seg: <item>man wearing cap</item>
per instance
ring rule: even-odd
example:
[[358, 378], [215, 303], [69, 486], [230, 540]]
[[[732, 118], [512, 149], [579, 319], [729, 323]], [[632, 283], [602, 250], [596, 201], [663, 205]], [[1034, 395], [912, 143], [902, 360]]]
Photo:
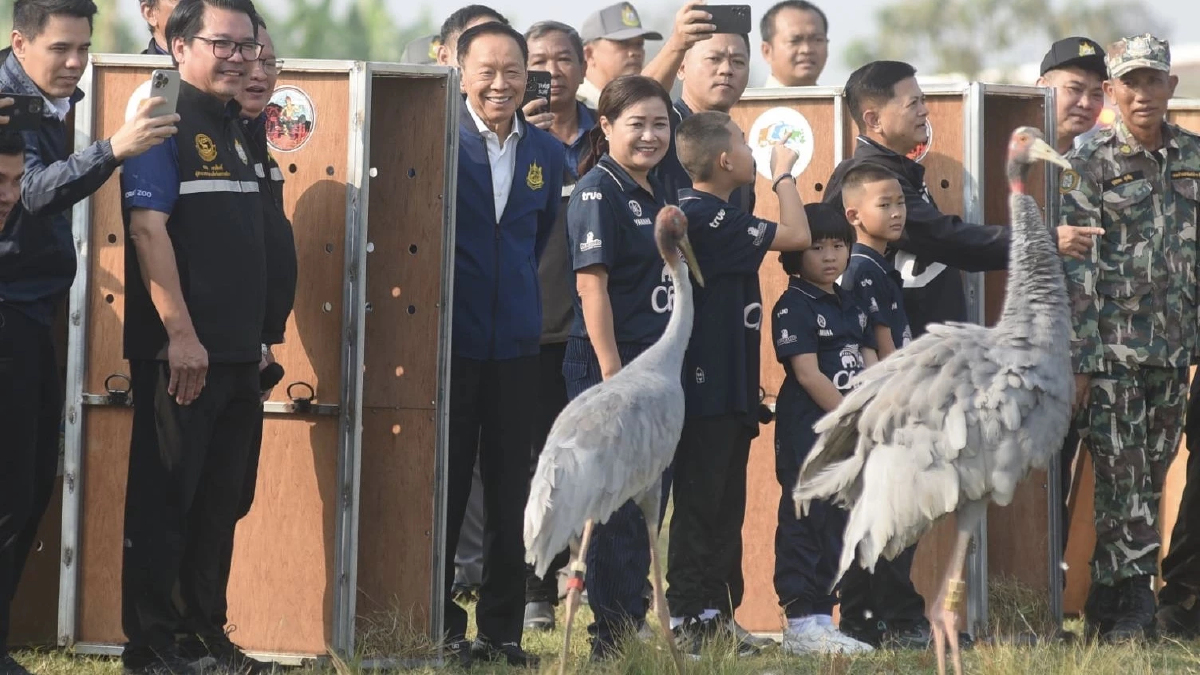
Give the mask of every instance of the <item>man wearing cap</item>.
[[1166, 121], [1167, 104], [1179, 80], [1170, 73], [1169, 43], [1148, 34], [1121, 39], [1108, 47], [1105, 59], [1109, 76], [1103, 90], [1120, 110], [1120, 121], [1096, 133], [1070, 155], [1072, 169], [1061, 174], [1061, 222], [1105, 229], [1088, 257], [1065, 261], [1073, 322], [1072, 354], [1076, 377], [1076, 425], [1092, 455], [1095, 474], [1095, 520], [1097, 539], [1091, 563], [1092, 584], [1084, 610], [1087, 632], [1110, 642], [1147, 638], [1155, 633], [1155, 599], [1151, 584], [1161, 543], [1157, 519], [1164, 476], [1176, 450], [1183, 419], [1188, 370], [1197, 347], [1196, 221], [1200, 195], [1200, 138]]
[[663, 40], [661, 33], [643, 28], [636, 9], [627, 2], [621, 2], [604, 8], [590, 15], [584, 22], [579, 33], [584, 45], [587, 76], [575, 95], [590, 108], [598, 108], [601, 91], [612, 80], [623, 75], [639, 74], [642, 70], [645, 57], [644, 40]]
[[1085, 37], [1069, 37], [1054, 43], [1043, 59], [1037, 85], [1055, 88], [1056, 97], [1056, 149], [1064, 155], [1082, 142], [1085, 134], [1093, 129], [1104, 106], [1103, 82], [1108, 76], [1105, 64], [1103, 47], [1094, 41]]
[[437, 63], [438, 48], [440, 44], [440, 35], [431, 35], [418, 38], [411, 41], [405, 46], [400, 59], [401, 63], [420, 65], [431, 65]]
[[[1054, 88], [1056, 96], [1056, 150], [1065, 155], [1082, 143], [1095, 126], [1104, 105], [1103, 81], [1107, 79], [1103, 46], [1085, 37], [1068, 37], [1054, 43], [1043, 58], [1037, 85]], [[1068, 534], [1069, 513], [1067, 508], [1073, 476], [1071, 469], [1076, 457], [1079, 443], [1078, 435], [1072, 428], [1068, 433], [1061, 450], [1060, 475], [1062, 510], [1061, 544], [1065, 553]], [[1060, 228], [1058, 232], [1076, 240], [1060, 241], [1060, 250], [1082, 255], [1092, 244], [1092, 238], [1073, 228]]]

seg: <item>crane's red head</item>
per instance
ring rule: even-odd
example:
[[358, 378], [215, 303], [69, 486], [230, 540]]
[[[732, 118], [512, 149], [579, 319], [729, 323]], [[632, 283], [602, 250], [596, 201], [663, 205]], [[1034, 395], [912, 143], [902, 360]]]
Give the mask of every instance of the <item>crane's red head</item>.
[[704, 285], [703, 277], [701, 273], [692, 248], [687, 236], [688, 222], [684, 213], [677, 206], [669, 205], [662, 208], [658, 213], [655, 224], [655, 239], [661, 255], [668, 264], [674, 269], [677, 264], [679, 252], [682, 251], [692, 275], [700, 285]]
[[1071, 168], [1070, 163], [1045, 142], [1040, 131], [1032, 127], [1020, 127], [1014, 131], [1010, 140], [1007, 172], [1012, 193], [1024, 193], [1024, 183], [1029, 169], [1033, 162], [1039, 160], [1046, 161], [1067, 169]]

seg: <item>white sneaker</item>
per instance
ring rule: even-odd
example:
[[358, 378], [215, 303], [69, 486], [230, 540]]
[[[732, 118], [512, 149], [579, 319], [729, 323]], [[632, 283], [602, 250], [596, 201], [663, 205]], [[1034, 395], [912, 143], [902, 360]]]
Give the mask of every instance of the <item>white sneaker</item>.
[[747, 631], [737, 623], [734, 619], [730, 618], [729, 623], [730, 629], [736, 639], [742, 642], [748, 643], [757, 648], [762, 649], [776, 646], [777, 643], [772, 639], [767, 637], [758, 637]]
[[839, 631], [836, 627], [819, 623], [815, 621], [805, 621], [801, 627], [788, 626], [785, 630], [782, 645], [783, 651], [790, 655], [800, 655], [818, 653], [838, 653], [847, 654], [874, 652], [874, 648]]

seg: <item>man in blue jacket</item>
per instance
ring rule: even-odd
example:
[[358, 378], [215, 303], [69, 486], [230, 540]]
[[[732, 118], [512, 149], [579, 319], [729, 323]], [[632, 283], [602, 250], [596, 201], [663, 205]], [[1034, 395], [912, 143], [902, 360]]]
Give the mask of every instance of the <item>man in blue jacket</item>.
[[[448, 649], [463, 662], [473, 659], [500, 660], [513, 665], [533, 665], [537, 660], [521, 649], [524, 589], [523, 513], [529, 490], [529, 463], [542, 322], [538, 265], [559, 209], [564, 159], [561, 142], [525, 121], [518, 111], [525, 86], [528, 51], [524, 37], [507, 25], [490, 21], [463, 31], [456, 46], [465, 97], [460, 123], [451, 378], [446, 546], [445, 623]], [[485, 574], [476, 611], [478, 638], [470, 648], [465, 641], [467, 614], [452, 599], [453, 560], [477, 454], [488, 516], [485, 533]]]
[[19, 0], [14, 4], [12, 48], [0, 51], [0, 91], [40, 97], [44, 106], [36, 129], [21, 132], [24, 148], [24, 174], [20, 181], [20, 198], [0, 228], [0, 485], [0, 674], [9, 675], [27, 672], [6, 655], [9, 606], [43, 513], [48, 505], [57, 468], [62, 396], [51, 331], [54, 317], [75, 276], [76, 260], [69, 211], [74, 204], [98, 190], [123, 160], [141, 153], [175, 132], [176, 115], [151, 119], [148, 111], [162, 99], [146, 100], [135, 117], [112, 136], [70, 154], [65, 117], [83, 95], [76, 86], [85, 68], [96, 6], [91, 0]]

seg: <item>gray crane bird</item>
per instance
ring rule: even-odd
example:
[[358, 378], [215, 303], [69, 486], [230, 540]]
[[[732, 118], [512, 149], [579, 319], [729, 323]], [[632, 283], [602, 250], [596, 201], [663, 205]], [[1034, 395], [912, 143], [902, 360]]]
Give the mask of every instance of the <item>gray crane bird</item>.
[[945, 673], [945, 647], [949, 641], [955, 673], [961, 673], [956, 610], [963, 588], [963, 566], [971, 533], [985, 514], [989, 500], [1004, 506], [1012, 501], [1016, 487], [1032, 468], [1044, 468], [1067, 433], [1074, 396], [1074, 382], [1070, 356], [1071, 325], [1063, 267], [1039, 206], [1023, 187], [1033, 161], [1042, 160], [1070, 169], [1070, 164], [1047, 144], [1036, 129], [1022, 126], [1012, 134], [1008, 151], [1011, 223], [1010, 265], [1002, 317], [994, 327], [957, 323], [929, 326], [928, 333], [856, 377], [855, 389], [814, 427], [819, 436], [800, 473], [793, 495], [798, 515], [804, 514], [813, 500], [828, 499], [848, 510], [838, 580], [857, 555], [858, 563], [872, 570], [880, 555], [892, 558], [914, 543], [942, 516], [957, 513], [957, 538], [950, 565], [929, 615], [937, 649], [939, 675]]
[[[544, 575], [556, 554], [570, 544], [573, 555], [566, 607], [566, 623], [560, 673], [565, 672], [572, 624], [582, 584], [588, 542], [594, 523], [603, 523], [624, 503], [632, 499], [642, 511], [648, 528], [655, 595], [655, 610], [679, 674], [683, 671], [682, 658], [672, 638], [657, 550], [661, 474], [672, 462], [684, 423], [684, 393], [681, 380], [684, 355], [692, 332], [694, 306], [687, 268], [701, 286], [704, 282], [687, 236], [687, 218], [676, 206], [666, 206], [657, 215], [654, 234], [657, 245], [671, 275], [675, 303], [667, 327], [659, 340], [609, 379], [584, 391], [561, 412], [552, 426], [534, 476], [525, 512], [524, 537], [527, 562], [533, 565], [539, 577]], [[680, 250], [688, 263], [686, 268], [680, 260]]]

